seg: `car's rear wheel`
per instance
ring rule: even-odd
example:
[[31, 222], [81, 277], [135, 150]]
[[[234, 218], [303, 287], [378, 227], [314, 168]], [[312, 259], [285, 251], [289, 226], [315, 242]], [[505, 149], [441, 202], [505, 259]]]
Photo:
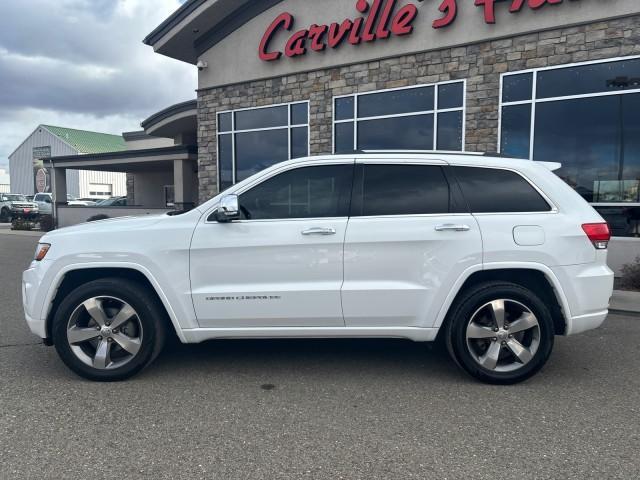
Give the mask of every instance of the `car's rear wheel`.
[[498, 384], [513, 384], [529, 378], [542, 368], [552, 351], [554, 340], [554, 330], [552, 316], [544, 303], [533, 291], [516, 284], [501, 282], [490, 282], [478, 286], [462, 294], [453, 308], [446, 332], [448, 349], [455, 361], [467, 372], [481, 381]]
[[52, 334], [56, 350], [66, 365], [77, 374], [91, 380], [106, 381], [124, 380], [136, 374], [151, 362], [161, 350], [165, 336], [163, 319], [165, 315], [156, 297], [143, 286], [135, 282], [123, 279], [104, 279], [90, 282], [72, 291], [61, 303], [54, 316]]

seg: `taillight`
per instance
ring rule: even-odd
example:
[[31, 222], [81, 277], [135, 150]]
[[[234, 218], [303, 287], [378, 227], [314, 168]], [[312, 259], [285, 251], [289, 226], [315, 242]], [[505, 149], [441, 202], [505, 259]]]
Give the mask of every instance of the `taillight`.
[[611, 239], [611, 234], [608, 223], [594, 223], [592, 224], [583, 224], [582, 228], [586, 234], [589, 239], [593, 244], [596, 249], [607, 249], [609, 240]]

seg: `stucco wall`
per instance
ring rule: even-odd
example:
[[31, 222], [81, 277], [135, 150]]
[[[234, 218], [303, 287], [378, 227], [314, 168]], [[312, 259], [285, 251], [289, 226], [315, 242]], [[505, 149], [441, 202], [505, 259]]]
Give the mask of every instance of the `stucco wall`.
[[[229, 86], [199, 90], [198, 94], [200, 202], [210, 198], [217, 192], [216, 111], [267, 105], [291, 101], [310, 100], [310, 149], [312, 155], [332, 153], [332, 96], [419, 84], [426, 84], [456, 79], [467, 79], [466, 110], [466, 150], [471, 151], [496, 151], [498, 140], [499, 81], [501, 73], [531, 68], [640, 54], [640, 15], [625, 18], [551, 30], [460, 47], [400, 56], [383, 60], [290, 75], [279, 78], [249, 82]], [[233, 67], [242, 62], [234, 61]]]
[[438, 9], [442, 0], [429, 0], [422, 2], [403, 0], [397, 0], [396, 12], [409, 2], [418, 7], [418, 15], [413, 23], [414, 31], [410, 35], [379, 40], [354, 46], [345, 42], [338, 48], [317, 52], [308, 50], [306, 55], [294, 58], [283, 57], [276, 61], [268, 62], [260, 60], [257, 49], [267, 28], [281, 12], [290, 12], [296, 19], [291, 31], [281, 31], [272, 38], [271, 47], [283, 51], [287, 38], [297, 30], [307, 28], [313, 24], [341, 23], [345, 19], [353, 20], [361, 16], [355, 8], [356, 0], [285, 0], [245, 24], [201, 56], [210, 66], [199, 75], [199, 88], [206, 88], [350, 64], [407, 54], [458, 46], [515, 35], [640, 13], [640, 0], [566, 0], [558, 5], [545, 5], [536, 11], [525, 5], [519, 13], [509, 13], [510, 1], [495, 2], [496, 21], [494, 25], [484, 22], [483, 7], [475, 6], [473, 0], [457, 0], [457, 16], [453, 24], [440, 29], [433, 29], [432, 22], [442, 16]]

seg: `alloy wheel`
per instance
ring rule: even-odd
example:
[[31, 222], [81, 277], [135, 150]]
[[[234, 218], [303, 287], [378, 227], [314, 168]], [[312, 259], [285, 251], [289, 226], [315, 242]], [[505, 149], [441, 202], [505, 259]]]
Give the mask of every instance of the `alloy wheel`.
[[142, 344], [143, 330], [140, 319], [136, 311], [127, 303], [115, 297], [102, 296], [89, 298], [76, 307], [68, 321], [67, 328], [67, 340], [75, 356], [85, 364], [99, 370], [109, 370], [118, 368], [130, 362], [139, 352]]
[[496, 299], [481, 306], [472, 316], [466, 328], [466, 341], [468, 349], [473, 359], [483, 368], [496, 372], [511, 372], [517, 370], [530, 362], [536, 354], [540, 345], [540, 325], [534, 313], [526, 306], [518, 301], [507, 299]]

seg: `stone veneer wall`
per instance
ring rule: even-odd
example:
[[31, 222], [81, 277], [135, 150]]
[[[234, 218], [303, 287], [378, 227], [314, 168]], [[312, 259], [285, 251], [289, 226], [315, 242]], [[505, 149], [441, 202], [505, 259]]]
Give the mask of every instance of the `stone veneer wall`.
[[268, 105], [310, 99], [310, 153], [314, 155], [332, 153], [332, 96], [459, 79], [467, 79], [466, 106], [466, 150], [471, 151], [496, 151], [498, 137], [499, 83], [501, 74], [526, 69], [640, 54], [640, 15], [625, 18], [563, 28], [459, 47], [397, 57], [376, 61], [198, 91], [198, 129], [200, 202], [204, 201], [217, 194], [216, 111]]
[[135, 205], [135, 184], [134, 175], [129, 173], [128, 172], [126, 176], [127, 196], [127, 202], [129, 206], [131, 206]]

